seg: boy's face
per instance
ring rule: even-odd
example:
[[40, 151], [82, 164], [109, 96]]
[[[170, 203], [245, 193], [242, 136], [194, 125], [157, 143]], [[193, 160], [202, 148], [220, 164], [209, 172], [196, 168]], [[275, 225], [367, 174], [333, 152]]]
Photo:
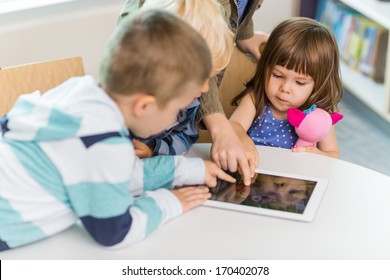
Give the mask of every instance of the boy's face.
[[138, 137], [146, 138], [159, 133], [163, 131], [172, 125], [176, 121], [179, 111], [185, 108], [191, 104], [194, 100], [200, 97], [202, 93], [208, 91], [208, 80], [206, 80], [203, 85], [199, 85], [194, 83], [190, 83], [177, 97], [172, 99], [164, 106], [160, 106], [155, 102], [151, 104], [148, 109], [143, 115], [139, 117], [137, 121], [130, 127], [131, 131], [135, 133]]

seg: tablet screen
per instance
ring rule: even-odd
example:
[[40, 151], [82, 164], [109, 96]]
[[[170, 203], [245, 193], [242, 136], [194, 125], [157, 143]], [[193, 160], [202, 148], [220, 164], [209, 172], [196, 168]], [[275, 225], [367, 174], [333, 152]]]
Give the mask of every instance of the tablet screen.
[[236, 178], [236, 183], [230, 183], [225, 181], [219, 180], [215, 188], [210, 188], [210, 192], [212, 193], [212, 200], [222, 201], [254, 207], [278, 210], [296, 213], [303, 213], [317, 182], [308, 180], [257, 173], [255, 175], [250, 186], [245, 186], [238, 172], [231, 175]]
[[[251, 186], [245, 186], [239, 173], [230, 174], [237, 179], [235, 183], [230, 183], [225, 181], [219, 180], [215, 188], [209, 188], [212, 195], [209, 201], [208, 205], [222, 208], [276, 216], [287, 218], [302, 220], [310, 220], [314, 215], [313, 209], [315, 211], [324, 192], [326, 184], [324, 179], [311, 178], [300, 176], [288, 176], [284, 174], [280, 174], [256, 170], [256, 174], [252, 179]], [[310, 212], [310, 217], [298, 217], [299, 215], [304, 216], [305, 211]], [[310, 202], [312, 206], [312, 210], [306, 211]], [[313, 193], [317, 193], [316, 198], [313, 198]], [[233, 206], [239, 205], [244, 207]]]

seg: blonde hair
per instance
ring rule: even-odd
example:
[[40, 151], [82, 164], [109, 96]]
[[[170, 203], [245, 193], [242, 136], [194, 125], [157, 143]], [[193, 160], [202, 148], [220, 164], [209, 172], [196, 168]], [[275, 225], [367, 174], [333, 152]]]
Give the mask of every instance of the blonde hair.
[[178, 15], [192, 26], [196, 30], [201, 34], [206, 41], [210, 49], [212, 56], [213, 69], [220, 71], [225, 68], [229, 62], [234, 49], [233, 40], [233, 32], [229, 29], [227, 21], [224, 16], [224, 11], [222, 6], [215, 0], [146, 0], [141, 9], [152, 8], [159, 8], [164, 9]]
[[109, 43], [100, 66], [99, 81], [102, 86], [107, 92], [126, 95], [138, 92], [148, 93], [155, 96], [162, 106], [180, 93], [182, 89], [192, 82], [202, 85], [209, 78], [211, 70], [211, 55], [206, 42], [191, 26], [177, 16], [166, 11], [149, 9], [147, 10], [139, 10], [125, 18], [118, 26]]
[[269, 101], [266, 95], [266, 89], [273, 69], [275, 65], [279, 65], [302, 74], [307, 75], [312, 77], [314, 81], [314, 87], [313, 91], [306, 102], [299, 109], [306, 109], [315, 104], [320, 108], [332, 113], [338, 110], [337, 105], [342, 96], [342, 89], [339, 65], [339, 56], [337, 44], [333, 35], [329, 29], [317, 21], [307, 18], [299, 17], [295, 17], [282, 22], [272, 31], [256, 68], [254, 76], [247, 82], [245, 90], [232, 100], [232, 104], [236, 105], [239, 100], [249, 92], [253, 92], [253, 99], [257, 111], [256, 116], [260, 114], [264, 107]]

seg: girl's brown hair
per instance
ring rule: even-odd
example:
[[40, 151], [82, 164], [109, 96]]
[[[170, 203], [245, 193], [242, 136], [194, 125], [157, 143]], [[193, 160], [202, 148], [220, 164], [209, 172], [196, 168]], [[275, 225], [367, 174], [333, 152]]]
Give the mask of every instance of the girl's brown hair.
[[269, 101], [266, 95], [266, 89], [275, 64], [294, 71], [312, 77], [314, 84], [314, 88], [312, 93], [306, 102], [299, 109], [306, 109], [315, 104], [320, 108], [332, 113], [338, 110], [337, 105], [342, 96], [342, 89], [339, 65], [339, 56], [337, 44], [333, 35], [329, 29], [317, 21], [308, 18], [296, 17], [282, 22], [273, 30], [257, 64], [255, 74], [246, 84], [246, 89], [232, 100], [232, 104], [236, 106], [239, 100], [248, 93], [251, 93], [253, 101], [256, 107], [256, 117], [260, 114], [264, 107]]

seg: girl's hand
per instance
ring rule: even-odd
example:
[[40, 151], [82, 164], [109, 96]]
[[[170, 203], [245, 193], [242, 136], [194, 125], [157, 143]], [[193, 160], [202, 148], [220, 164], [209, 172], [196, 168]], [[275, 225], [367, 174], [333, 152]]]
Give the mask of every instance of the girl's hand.
[[193, 187], [185, 187], [177, 189], [171, 191], [178, 199], [182, 205], [183, 207], [183, 212], [186, 212], [195, 207], [202, 204], [208, 199], [212, 196], [211, 195], [207, 187], [197, 187], [191, 186]]
[[293, 147], [292, 150], [294, 152], [306, 152], [318, 154], [321, 154], [321, 152], [318, 148], [314, 147], [306, 147], [300, 146], [302, 147]]
[[206, 160], [205, 159], [205, 164], [206, 168], [205, 177], [204, 183], [208, 186], [211, 187], [215, 187], [217, 184], [217, 178], [226, 181], [233, 183], [237, 180], [234, 178], [226, 173], [221, 169], [214, 163], [210, 161]]
[[134, 139], [132, 139], [133, 145], [134, 145], [135, 153], [139, 158], [147, 158], [152, 156], [153, 154], [153, 152], [149, 146], [148, 146], [144, 143], [138, 140]]
[[317, 143], [317, 147], [295, 147], [291, 150], [294, 152], [306, 152], [318, 154], [327, 156], [332, 157], [338, 159], [340, 158], [339, 150], [338, 147], [336, 137], [334, 126], [333, 125], [329, 133], [326, 137], [326, 138], [321, 141]]
[[322, 151], [316, 147], [295, 147], [291, 149], [293, 150], [291, 151], [296, 152], [305, 152], [317, 154], [331, 157], [335, 158], [339, 158], [339, 153], [336, 151]]

